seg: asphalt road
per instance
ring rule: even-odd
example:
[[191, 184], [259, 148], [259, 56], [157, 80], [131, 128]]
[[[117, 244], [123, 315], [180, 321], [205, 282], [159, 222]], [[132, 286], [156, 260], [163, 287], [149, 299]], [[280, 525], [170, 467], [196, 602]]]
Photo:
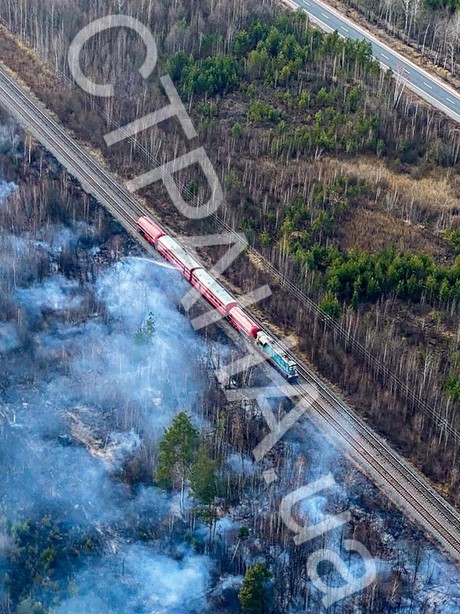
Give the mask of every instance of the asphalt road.
[[371, 34], [326, 4], [317, 0], [285, 0], [287, 4], [299, 7], [305, 11], [314, 22], [326, 31], [337, 31], [340, 35], [354, 39], [361, 39], [371, 43], [374, 57], [385, 67], [393, 70], [405, 85], [434, 106], [446, 113], [453, 119], [460, 123], [460, 95], [453, 88], [414, 64], [377, 39]]

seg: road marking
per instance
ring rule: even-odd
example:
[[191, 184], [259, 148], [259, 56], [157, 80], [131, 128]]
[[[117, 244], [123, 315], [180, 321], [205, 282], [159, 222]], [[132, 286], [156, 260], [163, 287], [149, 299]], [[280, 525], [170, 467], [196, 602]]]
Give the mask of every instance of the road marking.
[[346, 27], [342, 25], [340, 26], [344, 31], [349, 32], [348, 28], [346, 28]]
[[323, 16], [328, 19], [330, 19], [330, 16], [323, 12], [321, 13], [322, 15]]
[[425, 82], [424, 81], [424, 85], [430, 89], [433, 89], [432, 86]]
[[383, 57], [388, 60], [390, 60], [389, 56], [385, 55], [387, 54], [381, 53], [382, 57]]
[[[400, 62], [407, 62], [415, 71], [421, 75], [424, 74], [445, 91], [449, 88], [441, 79], [435, 76], [427, 74], [426, 70], [417, 66], [414, 62], [397, 52], [396, 52], [374, 35], [367, 31], [357, 23], [352, 23], [353, 28], [359, 31], [364, 39], [370, 42], [374, 45], [380, 45], [386, 49], [391, 53], [394, 53], [394, 59]], [[344, 20], [344, 15], [332, 7], [323, 7], [326, 9], [330, 10], [331, 15], [340, 20]], [[416, 86], [415, 83], [410, 82], [410, 85], [414, 91], [423, 97], [424, 94], [429, 95], [424, 90]], [[324, 6], [324, 0], [317, 0], [313, 3], [315, 7]], [[399, 71], [404, 70], [409, 77], [411, 77], [411, 72], [399, 65], [396, 70]], [[460, 114], [456, 114], [455, 120], [460, 123]], [[299, 2], [305, 2], [305, 0], [296, 0]], [[459, 103], [457, 100], [455, 104]]]
[[452, 104], [456, 104], [456, 102], [450, 98], [448, 97], [446, 97], [447, 101], [448, 101]]

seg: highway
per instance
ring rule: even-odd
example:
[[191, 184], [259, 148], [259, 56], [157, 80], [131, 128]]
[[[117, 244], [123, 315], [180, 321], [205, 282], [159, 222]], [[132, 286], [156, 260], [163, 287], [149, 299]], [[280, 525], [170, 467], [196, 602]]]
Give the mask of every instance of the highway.
[[[437, 493], [412, 465], [395, 452], [387, 442], [377, 434], [341, 399], [289, 350], [292, 358], [297, 361], [302, 378], [298, 386], [298, 394], [309, 402], [312, 384], [318, 387], [319, 397], [308, 410], [307, 415], [324, 433], [366, 475], [410, 518], [416, 521], [453, 560], [460, 563], [460, 514]], [[65, 129], [53, 119], [47, 110], [20, 87], [12, 77], [0, 68], [0, 103], [28, 131], [50, 151], [60, 162], [81, 184], [86, 191], [90, 193], [118, 219], [129, 232], [151, 250], [136, 231], [136, 221], [139, 216], [147, 213], [135, 197], [126, 190], [113, 175], [89, 154], [84, 147], [71, 138]], [[266, 326], [262, 325], [265, 331], [276, 338]], [[165, 228], [166, 233], [175, 234], [169, 229]]]
[[398, 79], [422, 98], [460, 123], [460, 96], [452, 87], [423, 69], [418, 67], [412, 62], [379, 40], [369, 32], [361, 27], [333, 8], [320, 0], [283, 0], [284, 3], [294, 8], [302, 8], [314, 23], [324, 30], [329, 32], [336, 31], [342, 36], [369, 42], [372, 46], [373, 56], [386, 68], [391, 68], [395, 73]]

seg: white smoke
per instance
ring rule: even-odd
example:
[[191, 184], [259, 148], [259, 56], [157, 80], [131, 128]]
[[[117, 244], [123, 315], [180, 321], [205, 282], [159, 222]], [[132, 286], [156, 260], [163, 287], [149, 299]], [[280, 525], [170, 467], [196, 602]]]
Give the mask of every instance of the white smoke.
[[76, 596], [63, 603], [55, 610], [55, 614], [80, 614], [84, 612], [128, 612], [164, 614], [202, 612], [206, 599], [206, 589], [209, 582], [211, 562], [205, 557], [195, 556], [189, 553], [177, 560], [161, 554], [156, 553], [153, 549], [138, 545], [125, 545], [114, 555], [109, 555], [97, 561], [74, 578]]
[[10, 351], [19, 347], [19, 344], [17, 328], [16, 326], [10, 323], [0, 323], [0, 353], [4, 353]]
[[[45, 278], [40, 282], [32, 280], [39, 257], [50, 263], [64, 250], [76, 250], [80, 234], [91, 236], [83, 224], [70, 228], [48, 225], [32, 236], [16, 237], [0, 232], [0, 295], [9, 311], [0, 311], [0, 380], [5, 410], [1, 416], [14, 416], [14, 423], [0, 423], [0, 477], [3, 488], [0, 494], [1, 512], [10, 523], [47, 516], [69, 528], [63, 538], [70, 542], [77, 533], [113, 536], [113, 553], [81, 560], [80, 569], [67, 568], [67, 574], [73, 577], [78, 593], [55, 610], [61, 612], [202, 612], [212, 565], [209, 559], [168, 544], [168, 524], [183, 521], [174, 511], [180, 502], [149, 486], [131, 492], [124, 484], [113, 479], [113, 470], [142, 450], [145, 438], [155, 442], [179, 411], [193, 412], [200, 405], [206, 382], [198, 366], [206, 345], [176, 307], [184, 286], [178, 274], [135, 258], [98, 270], [94, 281], [83, 281], [44, 266]], [[136, 333], [150, 311], [155, 315], [155, 335], [149, 344], [138, 344]], [[135, 526], [146, 519], [160, 538], [148, 546], [141, 543]], [[85, 252], [92, 257], [99, 253], [98, 245], [89, 245]], [[2, 557], [10, 545], [10, 539], [1, 537]]]
[[0, 205], [6, 202], [7, 198], [18, 189], [18, 187], [14, 182], [10, 182], [0, 181]]

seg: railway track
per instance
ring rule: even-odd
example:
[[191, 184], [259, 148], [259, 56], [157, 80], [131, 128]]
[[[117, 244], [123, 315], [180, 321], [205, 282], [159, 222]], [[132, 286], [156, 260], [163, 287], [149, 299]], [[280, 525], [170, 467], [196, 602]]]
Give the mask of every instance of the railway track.
[[[398, 454], [362, 420], [286, 347], [286, 352], [299, 364], [299, 372], [302, 378], [297, 387], [300, 394], [308, 400], [310, 395], [306, 384], [314, 384], [320, 392], [320, 397], [312, 406], [307, 417], [322, 428], [326, 433], [369, 478], [376, 483], [395, 504], [408, 516], [419, 523], [424, 529], [453, 560], [460, 563], [460, 514], [433, 489], [426, 480], [421, 477], [414, 468]], [[146, 213], [137, 200], [98, 162], [69, 136], [62, 126], [51, 117], [45, 108], [31, 98], [5, 71], [0, 68], [0, 102], [23, 126], [53, 154], [69, 173], [76, 177], [87, 192], [91, 194], [117, 218], [130, 234], [143, 241], [143, 245], [154, 251], [137, 233], [136, 224], [138, 217]], [[260, 327], [274, 337], [265, 325]]]
[[[363, 358], [371, 371], [379, 375], [386, 386], [404, 397], [410, 405], [424, 412], [438, 429], [443, 437], [449, 437], [460, 445], [460, 430], [425, 401], [419, 393], [415, 392], [410, 382], [404, 381], [378, 357], [364, 345], [348, 330], [339, 322], [327, 314], [303, 291], [293, 283], [262, 255], [253, 248], [244, 244], [244, 247], [251, 255], [283, 288], [312, 313], [319, 317], [326, 326], [342, 339], [345, 347], [349, 347]], [[149, 164], [159, 166], [163, 164], [134, 137], [126, 133], [126, 139], [130, 142]], [[113, 129], [122, 130], [121, 126], [112, 120], [90, 94], [82, 93], [88, 102]], [[234, 235], [234, 241], [244, 243], [242, 239], [226, 221], [215, 212], [210, 215], [217, 226], [224, 231]], [[75, 87], [74, 82], [62, 71], [52, 63], [43, 58], [41, 58], [51, 71], [55, 73], [58, 79], [69, 87]], [[14, 35], [18, 37], [18, 33], [11, 31], [6, 21], [0, 17], [0, 23]], [[189, 196], [193, 196], [187, 187], [178, 183], [181, 190]], [[31, 41], [22, 35], [21, 39], [28, 47], [33, 47]], [[133, 200], [133, 204], [137, 204], [137, 200]], [[173, 235], [172, 229], [167, 230]]]
[[[342, 402], [338, 405], [336, 400], [324, 386], [318, 387], [321, 395], [313, 406], [322, 420], [316, 420], [314, 415], [308, 417], [320, 427], [326, 424], [332, 434], [332, 439], [336, 441], [345, 440], [348, 448], [347, 456], [353, 459], [360, 458], [359, 468], [375, 483], [382, 488], [399, 508], [405, 508], [409, 516], [421, 526], [425, 525], [428, 518], [432, 527], [436, 532], [438, 541], [443, 544], [444, 549], [458, 559], [458, 552], [460, 541], [460, 516], [436, 491], [417, 475], [416, 471], [398, 454], [389, 447], [368, 425], [358, 418]], [[318, 385], [316, 377], [301, 365], [299, 370], [305, 382]]]
[[[426, 527], [428, 519], [433, 537], [455, 561], [460, 562], [460, 513], [443, 498], [424, 478], [420, 476], [415, 468], [398, 453], [341, 399], [279, 339], [278, 341], [287, 355], [297, 363], [299, 375], [299, 383], [294, 386], [306, 400], [312, 402], [312, 408], [316, 411], [305, 414], [305, 418], [316, 425], [332, 442], [340, 448], [355, 465], [391, 499], [394, 504], [421, 527]], [[317, 400], [311, 399], [311, 390], [310, 386], [316, 387], [320, 394]], [[267, 328], [253, 313], [251, 316], [262, 329]]]

